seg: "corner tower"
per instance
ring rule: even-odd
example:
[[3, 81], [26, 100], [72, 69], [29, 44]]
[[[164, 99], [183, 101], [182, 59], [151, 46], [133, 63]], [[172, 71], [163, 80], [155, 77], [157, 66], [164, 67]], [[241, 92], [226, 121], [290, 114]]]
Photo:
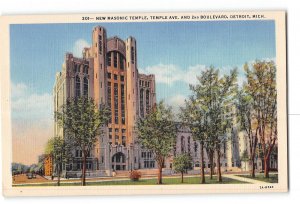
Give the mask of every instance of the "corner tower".
[[106, 63], [106, 54], [107, 50], [106, 43], [106, 31], [103, 27], [97, 26], [98, 27], [94, 27], [92, 34], [92, 38], [91, 57], [93, 58], [94, 74], [93, 78], [94, 80], [94, 91], [93, 89], [94, 94], [94, 98], [95, 102], [98, 106], [107, 102], [107, 92], [106, 85], [107, 81], [106, 78], [107, 74]]
[[135, 38], [131, 37], [129, 37], [126, 41], [126, 56], [127, 78], [127, 111], [128, 131], [128, 135], [127, 142], [129, 143], [133, 143], [133, 141], [134, 127], [137, 119], [138, 113], [138, 105], [137, 101], [138, 97], [138, 80], [137, 59], [137, 53], [136, 42]]

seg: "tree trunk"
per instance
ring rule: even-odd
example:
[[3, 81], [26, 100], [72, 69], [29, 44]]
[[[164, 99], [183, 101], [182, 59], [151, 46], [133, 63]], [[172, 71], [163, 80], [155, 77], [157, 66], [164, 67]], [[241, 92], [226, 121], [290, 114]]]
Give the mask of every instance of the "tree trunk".
[[200, 150], [201, 154], [200, 157], [201, 155], [201, 183], [203, 184], [205, 183], [205, 179], [204, 166], [204, 145], [202, 141], [200, 146], [202, 147], [200, 147], [201, 151]]
[[159, 164], [158, 169], [158, 184], [162, 184], [162, 166], [163, 165]]
[[82, 186], [85, 186], [86, 184], [86, 155], [87, 154], [83, 153], [83, 157], [82, 170]]
[[60, 186], [60, 164], [58, 164], [58, 176], [57, 174], [58, 177], [57, 186]]
[[218, 180], [221, 184], [222, 180], [221, 170], [220, 159], [220, 149], [218, 149], [217, 152], [217, 162], [218, 176]]
[[181, 183], [183, 183], [183, 172], [181, 172]]
[[265, 178], [269, 178], [269, 161], [270, 155], [266, 155], [268, 156], [264, 157], [264, 176]]
[[255, 178], [255, 160], [254, 162], [255, 159], [252, 155], [251, 160], [251, 166], [252, 164], [251, 171], [251, 177], [254, 178]]
[[264, 156], [264, 174], [265, 178], [269, 178], [270, 161], [270, 156], [276, 140], [274, 139], [272, 144], [269, 146], [266, 156]]
[[210, 179], [212, 180], [213, 179], [214, 169], [213, 157], [214, 155], [213, 156], [213, 151], [211, 150], [209, 151], [210, 165]]

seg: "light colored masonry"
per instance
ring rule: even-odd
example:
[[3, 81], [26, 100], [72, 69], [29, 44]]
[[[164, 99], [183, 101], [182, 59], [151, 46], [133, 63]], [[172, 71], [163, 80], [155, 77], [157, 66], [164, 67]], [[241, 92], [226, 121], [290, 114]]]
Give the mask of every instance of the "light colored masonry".
[[[111, 108], [111, 117], [108, 126], [102, 128], [102, 134], [100, 134], [93, 150], [90, 154], [87, 161], [88, 176], [111, 176], [113, 171], [120, 172], [126, 170], [139, 169], [146, 172], [151, 173], [157, 166], [152, 153], [141, 148], [137, 142], [136, 135], [134, 128], [137, 119], [145, 117], [149, 112], [156, 102], [156, 97], [155, 76], [151, 74], [150, 75], [140, 74], [138, 70], [137, 59], [137, 43], [134, 37], [129, 37], [124, 41], [116, 36], [108, 38], [105, 28], [98, 26], [92, 30], [92, 44], [90, 48], [84, 48], [81, 59], [74, 57], [72, 53], [66, 53], [62, 71], [56, 74], [56, 79], [53, 91], [54, 105], [54, 111], [59, 111], [61, 106], [66, 102], [67, 98], [85, 95], [93, 98], [98, 106], [105, 104]], [[229, 139], [222, 149], [222, 167], [224, 171], [241, 170], [241, 168], [249, 168], [247, 164], [242, 165], [241, 158], [242, 153], [248, 149], [247, 140], [242, 133], [238, 133], [234, 128]], [[176, 146], [171, 154], [172, 155], [165, 163], [164, 174], [172, 173], [172, 160], [175, 155], [184, 152], [189, 153], [193, 159], [193, 169], [190, 171], [199, 171], [200, 163], [200, 147], [199, 142], [194, 141], [189, 131], [185, 128], [181, 128], [178, 133]], [[80, 176], [82, 165], [81, 158], [82, 152], [78, 149], [74, 147], [73, 154], [73, 161], [63, 166], [64, 172], [64, 176], [73, 177]], [[54, 135], [63, 137], [63, 129], [58, 126], [55, 122], [54, 127]], [[205, 167], [208, 171], [210, 164], [205, 153]]]

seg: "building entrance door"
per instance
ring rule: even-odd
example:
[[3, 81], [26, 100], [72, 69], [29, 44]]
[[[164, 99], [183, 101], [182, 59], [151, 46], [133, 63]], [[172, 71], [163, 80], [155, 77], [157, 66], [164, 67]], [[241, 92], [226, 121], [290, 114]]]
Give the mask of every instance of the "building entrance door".
[[125, 155], [121, 152], [117, 152], [119, 153], [114, 154], [112, 158], [112, 169], [116, 171], [125, 170], [126, 170], [126, 164]]

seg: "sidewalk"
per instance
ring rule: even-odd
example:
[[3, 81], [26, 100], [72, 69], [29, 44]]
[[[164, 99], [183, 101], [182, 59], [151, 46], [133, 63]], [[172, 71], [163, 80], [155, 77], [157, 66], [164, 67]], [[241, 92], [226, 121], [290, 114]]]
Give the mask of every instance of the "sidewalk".
[[224, 177], [237, 180], [244, 182], [247, 182], [253, 184], [265, 184], [268, 182], [261, 181], [254, 179], [247, 178], [238, 176], [233, 174], [223, 174], [222, 177]]

